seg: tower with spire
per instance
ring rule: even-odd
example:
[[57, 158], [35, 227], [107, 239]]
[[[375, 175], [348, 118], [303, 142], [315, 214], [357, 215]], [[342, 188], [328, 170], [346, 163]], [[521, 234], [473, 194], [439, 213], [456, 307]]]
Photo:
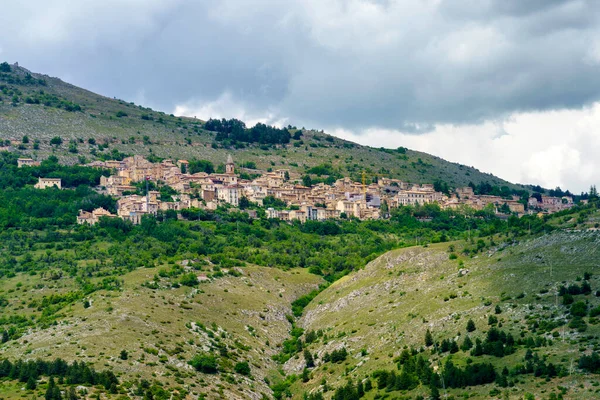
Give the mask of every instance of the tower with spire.
[[231, 154], [228, 154], [227, 158], [226, 167], [226, 174], [234, 175], [235, 168], [233, 160]]

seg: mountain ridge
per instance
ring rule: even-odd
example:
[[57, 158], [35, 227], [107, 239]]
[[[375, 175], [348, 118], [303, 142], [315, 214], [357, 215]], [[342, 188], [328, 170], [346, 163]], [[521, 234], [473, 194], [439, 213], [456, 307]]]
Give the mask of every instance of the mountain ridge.
[[[329, 164], [339, 173], [359, 180], [364, 169], [370, 182], [380, 176], [396, 178], [412, 183], [431, 183], [437, 180], [445, 182], [452, 187], [466, 186], [470, 182], [477, 184], [487, 182], [495, 186], [507, 186], [512, 189], [521, 190], [530, 186], [508, 182], [495, 176], [461, 164], [450, 162], [429, 154], [404, 148], [394, 149], [374, 148], [353, 143], [315, 130], [301, 129], [302, 137], [283, 145], [268, 145], [257, 143], [226, 143], [215, 140], [216, 133], [204, 129], [204, 121], [193, 118], [170, 115], [117, 99], [106, 97], [46, 75], [31, 72], [24, 68], [9, 65], [11, 72], [0, 73], [0, 134], [2, 139], [10, 141], [13, 148], [35, 159], [42, 159], [52, 154], [65, 163], [77, 163], [83, 158], [89, 161], [101, 157], [112, 157], [120, 154], [141, 155], [180, 159], [206, 159], [217, 165], [223, 163], [229, 153], [240, 163], [253, 163], [260, 170], [286, 168], [303, 173], [315, 166]], [[64, 142], [59, 145], [50, 145], [50, 139], [60, 137]], [[26, 135], [30, 143], [20, 143]], [[75, 111], [68, 111], [69, 107], [81, 108]], [[49, 95], [58, 99], [43, 100]], [[32, 148], [37, 140], [37, 149]], [[96, 144], [89, 144], [91, 138]]]

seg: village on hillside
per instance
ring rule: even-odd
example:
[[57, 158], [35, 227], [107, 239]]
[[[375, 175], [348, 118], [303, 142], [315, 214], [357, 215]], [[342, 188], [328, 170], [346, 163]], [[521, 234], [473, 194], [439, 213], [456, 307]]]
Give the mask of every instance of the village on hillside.
[[[183, 160], [165, 160], [159, 163], [153, 163], [138, 155], [121, 160], [95, 161], [86, 166], [115, 170], [116, 174], [101, 178], [99, 191], [117, 198], [117, 216], [101, 208], [89, 212], [81, 210], [78, 219], [78, 223], [95, 224], [102, 217], [118, 217], [138, 225], [144, 215], [156, 215], [159, 211], [191, 209], [216, 210], [219, 205], [227, 205], [235, 209], [241, 208], [252, 217], [256, 217], [256, 210], [247, 209], [240, 203], [254, 203], [265, 209], [267, 217], [288, 221], [322, 220], [353, 217], [363, 220], [389, 217], [389, 210], [401, 206], [436, 203], [443, 209], [469, 208], [475, 210], [491, 209], [500, 216], [513, 215], [523, 216], [527, 213], [554, 213], [575, 205], [571, 196], [555, 197], [542, 195], [528, 198], [528, 210], [517, 195], [510, 199], [491, 195], [476, 195], [470, 186], [459, 188], [449, 195], [435, 190], [433, 184], [411, 184], [395, 179], [380, 177], [376, 183], [356, 182], [347, 177], [337, 180], [331, 185], [320, 183], [309, 187], [301, 185], [301, 176], [286, 169], [262, 173], [254, 179], [240, 179], [232, 157], [228, 155], [224, 173], [187, 173], [189, 161]], [[161, 199], [160, 191], [147, 189], [150, 181], [154, 189], [159, 184], [168, 186], [176, 192], [166, 200]], [[61, 180], [54, 178], [40, 178], [36, 188], [56, 187], [61, 188]], [[36, 165], [35, 161], [23, 158], [18, 161], [18, 167]], [[145, 183], [144, 195], [139, 194], [138, 186], [133, 185], [137, 182]], [[274, 200], [280, 207], [269, 206]]]

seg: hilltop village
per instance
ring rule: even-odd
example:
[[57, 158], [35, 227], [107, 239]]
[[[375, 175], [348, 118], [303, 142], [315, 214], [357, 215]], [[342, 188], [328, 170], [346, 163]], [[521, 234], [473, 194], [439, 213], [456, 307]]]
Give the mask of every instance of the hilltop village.
[[[435, 203], [443, 209], [470, 208], [474, 210], [482, 210], [487, 207], [500, 215], [534, 213], [552, 213], [574, 206], [573, 199], [569, 196], [561, 197], [542, 196], [528, 198], [528, 210], [517, 195], [509, 199], [490, 195], [476, 195], [472, 187], [462, 187], [449, 194], [436, 191], [433, 184], [412, 184], [380, 176], [376, 183], [356, 182], [347, 177], [337, 180], [331, 185], [320, 183], [309, 187], [303, 185], [299, 174], [283, 169], [263, 173], [253, 179], [242, 179], [238, 173], [232, 157], [228, 155], [224, 173], [187, 173], [189, 161], [183, 160], [165, 160], [159, 163], [153, 163], [141, 156], [132, 156], [119, 161], [96, 161], [86, 165], [90, 167], [110, 169], [117, 172], [110, 176], [101, 178], [99, 191], [117, 198], [117, 216], [101, 208], [89, 212], [81, 210], [77, 222], [94, 224], [102, 217], [119, 217], [139, 225], [143, 216], [169, 210], [198, 209], [216, 210], [221, 204], [236, 209], [242, 209], [252, 217], [256, 217], [256, 210], [246, 208], [252, 203], [264, 208], [268, 218], [276, 218], [286, 221], [320, 220], [353, 217], [363, 220], [389, 217], [389, 210], [401, 206]], [[61, 187], [60, 179], [40, 178], [36, 188]], [[155, 189], [160, 185], [166, 185], [174, 190], [174, 194], [163, 199], [159, 190], [147, 190], [150, 184]], [[19, 159], [19, 166], [34, 165], [30, 159]], [[142, 181], [141, 188], [133, 185]]]

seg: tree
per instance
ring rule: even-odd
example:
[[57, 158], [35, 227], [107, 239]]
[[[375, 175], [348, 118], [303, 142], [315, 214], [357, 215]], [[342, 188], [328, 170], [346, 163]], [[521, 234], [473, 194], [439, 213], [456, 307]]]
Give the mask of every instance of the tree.
[[249, 363], [244, 361], [244, 362], [237, 362], [234, 368], [235, 372], [243, 375], [248, 376], [251, 374]]
[[571, 315], [578, 317], [583, 317], [587, 315], [587, 305], [582, 301], [578, 301], [571, 305], [570, 311]]
[[315, 366], [314, 361], [313, 355], [311, 353], [308, 349], [305, 349], [304, 352], [304, 357], [306, 365], [306, 368], [312, 368]]
[[433, 342], [433, 337], [429, 329], [426, 330], [424, 341], [426, 346], [428, 347], [432, 345], [433, 345], [434, 341]]
[[598, 199], [598, 192], [595, 185], [591, 185], [590, 187], [589, 194], [589, 199], [593, 201], [594, 200]]
[[431, 377], [429, 385], [430, 387], [431, 393], [430, 398], [433, 400], [438, 400], [440, 399], [440, 395], [438, 387], [438, 379], [437, 374], [432, 374]]
[[302, 178], [302, 184], [307, 187], [311, 187], [312, 185], [312, 177], [311, 179], [310, 175], [304, 175]]
[[472, 332], [476, 330], [476, 327], [474, 321], [471, 319], [469, 319], [467, 323], [467, 324], [466, 328], [467, 332]]
[[32, 375], [30, 375], [27, 381], [26, 388], [28, 390], [35, 390], [37, 387], [37, 382], [34, 376]]
[[473, 343], [469, 336], [467, 335], [466, 335], [464, 340], [460, 347], [462, 351], [466, 351], [465, 352], [471, 349], [473, 345]]
[[29, 137], [26, 135], [25, 134], [22, 138], [22, 143], [25, 144], [29, 143]]
[[120, 355], [121, 356], [119, 356], [121, 360], [127, 360], [128, 358], [128, 352], [125, 350], [121, 350]]
[[206, 373], [213, 374], [218, 372], [217, 361], [216, 357], [210, 354], [198, 354], [192, 358], [188, 363], [197, 370], [201, 372]]
[[0, 72], [10, 73], [12, 71], [11, 66], [6, 62], [4, 62], [0, 64]]
[[76, 393], [75, 388], [72, 386], [71, 386], [68, 391], [67, 394], [67, 399], [70, 400], [76, 400], [79, 398]]
[[45, 400], [62, 400], [62, 397], [60, 389], [56, 385], [53, 377], [51, 376], [49, 380], [48, 386], [45, 395]]
[[250, 202], [246, 196], [242, 196], [239, 200], [239, 202], [238, 204], [240, 209], [243, 210], [244, 210], [250, 207]]
[[58, 136], [54, 136], [50, 141], [50, 144], [53, 145], [60, 146], [63, 142], [62, 138]]
[[179, 283], [182, 285], [186, 286], [193, 287], [198, 285], [198, 278], [193, 272], [189, 272], [191, 273], [184, 274], [180, 279]]

